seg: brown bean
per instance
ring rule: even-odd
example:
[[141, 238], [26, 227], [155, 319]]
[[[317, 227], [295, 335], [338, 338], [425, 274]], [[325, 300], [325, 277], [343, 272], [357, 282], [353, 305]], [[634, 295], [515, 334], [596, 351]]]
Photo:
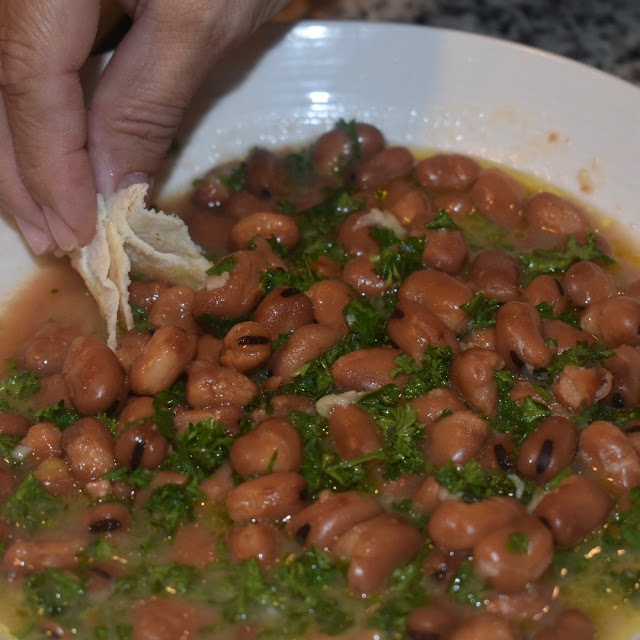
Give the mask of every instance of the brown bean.
[[178, 530], [174, 537], [172, 545], [172, 552], [176, 560], [180, 565], [196, 567], [202, 571], [208, 565], [216, 561], [218, 557], [217, 542], [212, 535], [207, 532], [200, 523], [193, 523], [183, 524]]
[[31, 426], [20, 444], [31, 448], [31, 455], [38, 459], [43, 459], [51, 457], [59, 457], [62, 453], [62, 449], [61, 440], [62, 434], [58, 428], [51, 422], [44, 421]]
[[544, 420], [536, 430], [528, 436], [521, 446], [518, 458], [518, 471], [523, 475], [540, 483], [548, 482], [571, 464], [577, 450], [578, 442], [578, 432], [572, 421], [567, 418], [559, 416], [550, 416]]
[[316, 324], [309, 324], [296, 329], [287, 341], [273, 356], [271, 366], [274, 375], [282, 378], [282, 383], [287, 384], [291, 382], [293, 374], [309, 361], [317, 358], [340, 340], [340, 334], [329, 326]]
[[489, 433], [487, 422], [470, 411], [459, 411], [453, 414], [446, 416], [427, 426], [426, 430], [427, 438], [427, 454], [431, 462], [438, 467], [444, 465], [449, 459], [457, 465], [464, 465], [479, 454]]
[[74, 423], [63, 432], [61, 444], [73, 474], [78, 480], [85, 483], [97, 480], [107, 473], [115, 468], [114, 439], [106, 426], [96, 418], [90, 417], [85, 417]]
[[175, 640], [183, 638], [194, 638], [199, 636], [199, 630], [215, 623], [215, 617], [210, 606], [203, 603], [191, 601], [174, 596], [167, 598], [153, 598], [138, 601], [133, 605], [131, 614], [133, 623], [133, 640]]
[[230, 528], [227, 535], [227, 541], [232, 562], [241, 562], [250, 558], [255, 558], [262, 567], [268, 568], [276, 564], [280, 554], [280, 543], [278, 530], [268, 523], [251, 522], [241, 525], [235, 525]]
[[195, 355], [197, 346], [197, 337], [175, 325], [166, 325], [156, 331], [142, 353], [132, 364], [129, 371], [129, 380], [132, 391], [140, 395], [153, 396], [170, 387], [183, 374]]
[[11, 436], [25, 436], [30, 427], [31, 423], [29, 419], [24, 416], [14, 413], [0, 411], [0, 434]]
[[580, 323], [582, 329], [596, 337], [612, 347], [617, 347], [623, 344], [636, 345], [640, 344], [640, 301], [626, 296], [614, 296], [588, 306], [581, 314]]
[[[536, 517], [524, 516], [493, 531], [476, 543], [473, 548], [473, 562], [475, 570], [492, 586], [502, 592], [511, 593], [525, 588], [527, 584], [537, 581], [547, 570], [552, 562], [554, 550], [553, 538], [549, 530]], [[514, 549], [514, 536], [521, 536], [522, 547]]]
[[162, 327], [168, 325], [174, 325], [190, 333], [199, 334], [201, 330], [193, 315], [193, 307], [196, 295], [194, 289], [186, 285], [179, 285], [167, 289], [161, 292], [152, 306], [147, 320], [156, 327]]
[[335, 405], [329, 417], [329, 434], [335, 450], [342, 459], [349, 460], [377, 451], [381, 448], [383, 443], [375, 422], [367, 412], [354, 404], [349, 404], [345, 406]]
[[19, 539], [12, 543], [6, 550], [2, 559], [2, 569], [11, 576], [20, 576], [41, 571], [46, 568], [67, 569], [73, 569], [76, 564], [76, 555], [83, 546], [83, 539], [67, 535], [64, 539], [25, 540]]
[[558, 487], [544, 495], [534, 510], [534, 515], [542, 520], [550, 530], [557, 545], [565, 548], [574, 547], [592, 533], [597, 530], [606, 522], [613, 507], [613, 501], [605, 490], [591, 477], [581, 474], [573, 474], [562, 480]]
[[508, 367], [519, 369], [525, 364], [535, 369], [545, 368], [550, 362], [553, 356], [553, 352], [547, 344], [542, 331], [542, 323], [537, 309], [529, 303], [512, 301], [503, 305], [496, 313], [496, 350], [503, 358]]
[[231, 328], [223, 339], [220, 355], [220, 364], [244, 373], [256, 370], [267, 363], [271, 355], [272, 350], [270, 336], [268, 330], [257, 322], [241, 322]]
[[524, 210], [525, 217], [532, 227], [551, 235], [563, 237], [571, 235], [581, 240], [584, 238], [589, 227], [586, 217], [577, 207], [565, 199], [549, 192], [543, 192], [535, 195], [526, 203]]
[[229, 404], [239, 407], [246, 405], [258, 392], [258, 387], [252, 380], [239, 372], [229, 368], [215, 365], [205, 361], [193, 361], [189, 368], [186, 389], [186, 395], [189, 406], [195, 409], [201, 409], [223, 404]]
[[197, 291], [194, 303], [193, 314], [196, 319], [203, 314], [212, 316], [216, 318], [235, 318], [249, 313], [261, 298], [260, 281], [260, 272], [256, 261], [249, 251], [236, 251], [229, 256], [235, 259], [232, 272], [210, 277], [206, 280], [202, 288]]
[[298, 471], [302, 462], [303, 447], [300, 435], [296, 429], [286, 420], [279, 418], [267, 418], [247, 433], [234, 441], [229, 453], [229, 458], [232, 469], [241, 476], [259, 475], [273, 472]]
[[504, 360], [495, 351], [484, 349], [470, 348], [457, 355], [451, 366], [450, 373], [452, 383], [458, 389], [465, 400], [472, 408], [488, 416], [492, 415], [496, 411], [498, 404], [498, 392], [497, 383], [493, 375], [494, 371], [501, 369], [504, 365]]
[[421, 363], [427, 348], [449, 346], [453, 353], [457, 353], [459, 348], [456, 336], [449, 328], [444, 321], [419, 303], [408, 300], [400, 300], [387, 324], [387, 332], [392, 341], [401, 349], [408, 354], [417, 362]]
[[119, 502], [102, 502], [91, 507], [84, 516], [84, 523], [89, 533], [97, 535], [105, 535], [110, 538], [113, 535], [128, 532], [131, 525], [131, 515], [126, 505]]
[[68, 326], [53, 322], [44, 325], [28, 340], [23, 349], [21, 360], [22, 367], [29, 372], [36, 373], [42, 376], [57, 373], [62, 370], [68, 351], [73, 341], [78, 335], [78, 331]]
[[640, 376], [636, 375], [636, 371], [640, 371], [640, 351], [633, 347], [628, 345], [622, 345], [615, 350], [615, 354], [606, 360], [604, 364], [605, 368], [613, 375], [612, 388], [612, 401], [615, 406], [620, 407], [634, 407], [640, 403]]
[[579, 261], [570, 266], [563, 278], [562, 284], [569, 298], [574, 305], [585, 307], [594, 303], [599, 302], [616, 295], [617, 291], [613, 278], [601, 267], [592, 261]]
[[567, 365], [553, 380], [552, 388], [555, 398], [565, 407], [572, 412], [576, 412], [597, 402], [608, 395], [612, 387], [612, 374], [599, 365], [591, 367], [580, 367], [576, 365]]
[[354, 296], [353, 292], [342, 280], [329, 279], [316, 282], [306, 291], [306, 295], [311, 301], [313, 309], [313, 316], [316, 322], [330, 327], [337, 331], [343, 336], [348, 335], [349, 329], [344, 314], [344, 310]]
[[415, 165], [413, 173], [416, 178], [424, 187], [437, 192], [458, 191], [465, 191], [469, 189], [480, 175], [481, 167], [474, 159], [460, 154], [450, 153], [432, 155], [422, 160]]
[[127, 332], [119, 338], [115, 352], [116, 357], [127, 374], [129, 372], [131, 365], [142, 353], [145, 347], [151, 339], [151, 333], [146, 331], [140, 332], [134, 328]]
[[275, 238], [280, 244], [285, 246], [290, 250], [296, 247], [300, 239], [299, 229], [295, 219], [287, 215], [270, 212], [256, 212], [241, 219], [232, 227], [230, 238], [231, 245], [234, 250], [247, 249], [253, 239], [257, 236], [266, 239]]
[[425, 266], [444, 272], [451, 275], [457, 275], [462, 269], [468, 260], [469, 254], [467, 245], [464, 237], [461, 231], [457, 230], [431, 229], [425, 229], [424, 233], [426, 242], [422, 255], [422, 261]]
[[105, 344], [94, 338], [78, 337], [73, 342], [69, 350], [64, 364], [63, 373], [72, 400], [76, 408], [85, 415], [107, 411], [117, 402], [121, 400], [126, 390], [125, 373], [116, 356]]
[[405, 147], [396, 146], [383, 149], [357, 163], [354, 167], [354, 183], [358, 189], [374, 191], [388, 184], [393, 180], [404, 176], [410, 172], [413, 166], [414, 160], [410, 151]]
[[471, 190], [471, 197], [476, 208], [489, 220], [506, 229], [514, 229], [518, 227], [523, 217], [523, 206], [525, 198], [525, 189], [517, 180], [503, 170], [496, 168], [490, 168], [483, 171], [475, 182]]
[[511, 623], [502, 617], [496, 614], [487, 612], [483, 612], [469, 619], [460, 626], [449, 636], [448, 640], [520, 640], [521, 636], [516, 627]]
[[129, 301], [147, 311], [150, 311], [153, 304], [161, 293], [170, 287], [168, 283], [157, 280], [133, 280], [129, 286]]
[[[410, 182], [405, 180], [396, 180], [388, 186], [384, 202], [384, 208], [395, 215], [404, 227], [410, 226], [415, 221], [425, 221], [430, 220], [434, 215], [429, 199], [425, 192]], [[424, 233], [424, 222], [422, 222], [421, 227], [422, 233]]]
[[406, 380], [406, 376], [400, 374], [392, 379], [391, 374], [398, 366], [395, 360], [402, 353], [398, 350], [390, 347], [376, 347], [368, 349], [363, 349], [346, 354], [337, 359], [330, 369], [338, 387], [342, 391], [352, 390], [359, 391], [370, 391], [391, 383], [402, 386]]
[[267, 329], [274, 340], [281, 334], [290, 332], [302, 326], [313, 322], [313, 308], [310, 299], [296, 288], [282, 286], [274, 289], [263, 299], [256, 309], [254, 315], [254, 320]]
[[148, 422], [143, 424], [135, 424], [125, 429], [115, 442], [115, 455], [118, 465], [134, 470], [140, 467], [147, 469], [155, 469], [163, 463], [169, 451], [169, 444], [166, 438], [158, 432], [157, 427], [153, 424]]
[[352, 592], [359, 595], [370, 595], [380, 592], [385, 586], [392, 572], [412, 558], [423, 545], [422, 534], [399, 514], [383, 513], [359, 522], [337, 541], [334, 548], [336, 553], [349, 558], [348, 585]]
[[425, 270], [412, 273], [404, 280], [398, 292], [398, 300], [409, 300], [419, 303], [442, 320], [455, 334], [460, 333], [467, 327], [469, 320], [469, 314], [460, 307], [470, 301], [473, 297], [473, 292], [469, 286], [454, 277], [442, 272], [431, 270]]
[[440, 418], [445, 411], [449, 411], [454, 412], [464, 410], [466, 406], [452, 389], [440, 388], [431, 391], [410, 401], [411, 406], [417, 410], [419, 422], [426, 424], [434, 422]]
[[248, 191], [260, 197], [267, 198], [285, 195], [286, 174], [282, 158], [273, 152], [259, 148], [252, 151], [246, 161], [245, 183]]
[[336, 493], [326, 491], [321, 493], [317, 500], [312, 504], [293, 516], [286, 526], [289, 535], [306, 547], [315, 546], [328, 551], [340, 537], [359, 522], [366, 520], [382, 512], [382, 508], [377, 500], [368, 494], [351, 491]]
[[344, 266], [342, 273], [342, 278], [345, 283], [350, 286], [358, 293], [371, 298], [376, 298], [381, 296], [390, 291], [390, 283], [384, 278], [375, 272], [375, 266], [367, 256], [360, 256], [352, 259]]
[[275, 472], [270, 474], [251, 479], [236, 486], [226, 496], [225, 503], [231, 519], [235, 522], [246, 520], [271, 521], [278, 521], [294, 515], [305, 507], [304, 498], [307, 487], [307, 483], [304, 477], [294, 472]]
[[592, 621], [585, 613], [577, 609], [566, 609], [560, 613], [551, 625], [539, 631], [533, 636], [533, 640], [564, 640], [568, 638], [572, 640], [595, 640], [596, 636], [596, 630]]
[[33, 474], [45, 491], [54, 496], [60, 498], [68, 498], [79, 490], [75, 479], [72, 474], [69, 466], [65, 461], [59, 458], [44, 458], [34, 470]]
[[503, 251], [489, 249], [481, 252], [474, 258], [470, 266], [469, 276], [470, 282], [476, 292], [482, 292], [489, 299], [494, 299], [500, 302], [507, 302], [520, 299], [521, 295], [519, 284], [519, 270], [514, 258]]
[[495, 496], [479, 502], [467, 503], [457, 500], [446, 500], [437, 506], [432, 514], [428, 524], [428, 534], [438, 547], [454, 551], [460, 551], [471, 550], [474, 545], [491, 532], [525, 515], [525, 510], [521, 503], [514, 498], [499, 496]]
[[595, 421], [580, 433], [579, 444], [579, 453], [582, 459], [589, 465], [600, 480], [611, 485], [615, 493], [624, 495], [634, 487], [640, 484], [640, 459], [629, 440], [621, 430], [610, 422], [602, 421]]
[[523, 291], [524, 300], [535, 306], [544, 303], [548, 304], [556, 315], [563, 313], [567, 310], [568, 303], [567, 296], [565, 289], [559, 280], [548, 275], [540, 275], [535, 278]]

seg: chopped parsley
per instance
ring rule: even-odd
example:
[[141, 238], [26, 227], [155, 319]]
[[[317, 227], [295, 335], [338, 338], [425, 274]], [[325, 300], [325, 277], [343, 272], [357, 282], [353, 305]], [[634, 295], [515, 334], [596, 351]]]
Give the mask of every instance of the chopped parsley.
[[506, 548], [509, 553], [516, 554], [522, 554], [528, 551], [530, 540], [529, 536], [523, 532], [514, 532], [509, 537], [506, 544]]
[[416, 271], [423, 268], [422, 255], [425, 245], [425, 236], [411, 236], [402, 241], [390, 229], [371, 226], [368, 233], [377, 241], [381, 249], [378, 255], [371, 257], [375, 273], [385, 279], [387, 288], [393, 285], [399, 286], [407, 276]]
[[470, 315], [471, 319], [465, 333], [469, 333], [475, 330], [495, 326], [496, 322], [495, 313], [502, 305], [496, 300], [486, 298], [484, 292], [477, 292], [469, 302], [459, 307]]
[[11, 497], [3, 506], [0, 512], [7, 521], [30, 532], [34, 532], [38, 529], [52, 527], [64, 508], [64, 503], [47, 492], [34, 475], [30, 472], [16, 489]]
[[468, 560], [461, 563], [452, 580], [448, 588], [448, 593], [453, 600], [461, 604], [466, 604], [478, 608], [484, 604], [488, 590], [487, 585], [475, 574], [472, 562]]
[[40, 390], [40, 382], [35, 374], [22, 371], [19, 368], [16, 361], [12, 359], [5, 360], [6, 372], [6, 377], [0, 384], [0, 411], [11, 412], [18, 410]]
[[426, 347], [421, 365], [417, 364], [408, 354], [400, 354], [395, 360], [398, 367], [391, 372], [391, 377], [394, 378], [401, 374], [405, 374], [409, 376], [407, 381], [403, 388], [402, 395], [404, 399], [412, 399], [425, 394], [434, 389], [449, 386], [449, 368], [453, 358], [453, 351], [448, 345], [441, 347]]
[[447, 230], [451, 231], [460, 230], [460, 228], [453, 219], [449, 213], [444, 210], [440, 210], [432, 220], [425, 224], [426, 228], [430, 229]]
[[230, 255], [221, 260], [215, 265], [210, 268], [206, 271], [207, 275], [212, 276], [216, 276], [221, 275], [225, 273], [233, 273], [238, 257]]
[[80, 413], [66, 407], [63, 400], [54, 404], [35, 411], [35, 417], [38, 422], [48, 421], [53, 423], [59, 430], [63, 431], [79, 420], [83, 416]]
[[567, 365], [575, 365], [581, 367], [597, 364], [601, 364], [607, 359], [613, 356], [615, 352], [604, 344], [596, 342], [590, 344], [585, 341], [580, 341], [572, 348], [565, 350], [554, 358], [545, 370], [550, 379], [555, 378]]

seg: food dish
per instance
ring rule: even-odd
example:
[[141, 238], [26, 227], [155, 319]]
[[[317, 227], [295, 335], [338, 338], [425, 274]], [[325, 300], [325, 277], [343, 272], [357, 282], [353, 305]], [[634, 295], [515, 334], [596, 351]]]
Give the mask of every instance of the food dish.
[[[546, 139], [547, 143], [551, 145], [555, 145], [557, 143], [556, 135], [560, 135], [557, 131], [553, 131], [549, 133], [547, 133], [547, 137]], [[316, 127], [320, 126], [324, 124], [326, 129], [327, 120], [321, 118], [319, 122], [315, 122], [310, 117], [309, 122], [308, 121], [309, 126]], [[186, 148], [182, 155], [178, 158], [178, 167], [182, 166], [181, 163], [187, 163], [188, 165], [188, 156], [186, 153]], [[390, 117], [392, 121], [394, 117], [397, 117], [397, 114], [393, 115], [393, 118], [390, 114], [386, 114], [382, 116], [380, 116], [384, 119], [386, 117]], [[507, 128], [508, 128], [512, 125], [514, 121], [515, 120], [511, 119], [508, 122]], [[412, 141], [412, 146], [420, 146], [416, 144], [413, 141], [417, 139], [418, 138], [412, 137], [411, 139]], [[311, 106], [314, 107], [317, 103], [312, 100], [312, 102]], [[314, 28], [318, 25], [307, 25], [311, 28]], [[454, 131], [455, 131], [459, 130], [457, 128], [458, 124], [454, 126]], [[258, 136], [258, 140], [264, 144], [264, 140], [259, 138]], [[357, 112], [353, 115], [360, 115], [360, 112]], [[557, 134], [555, 135], [550, 135], [550, 133], [555, 134]], [[464, 136], [462, 136], [463, 140], [461, 141], [464, 141]], [[433, 144], [431, 144], [427, 146], [433, 146]], [[237, 134], [237, 130], [234, 134], [234, 135]], [[477, 154], [480, 155], [484, 155], [481, 153]], [[569, 187], [571, 186], [569, 185], [564, 185]], [[333, 117], [335, 120], [335, 114]], [[260, 123], [263, 125], [264, 127], [264, 123]], [[451, 131], [447, 132], [451, 134]], [[320, 96], [314, 96], [317, 97], [322, 97]], [[322, 103], [320, 102], [320, 104], [324, 104]], [[231, 137], [233, 138], [233, 134]], [[584, 187], [584, 183], [583, 181], [583, 185]], [[586, 185], [587, 187], [590, 185]], [[558, 180], [555, 181], [558, 182]], [[178, 174], [173, 174], [176, 175]]]

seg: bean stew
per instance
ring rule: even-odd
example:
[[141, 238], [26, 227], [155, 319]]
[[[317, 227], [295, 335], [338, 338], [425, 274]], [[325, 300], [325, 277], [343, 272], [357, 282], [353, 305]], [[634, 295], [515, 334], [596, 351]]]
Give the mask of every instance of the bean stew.
[[100, 640], [261, 639], [559, 640], [626, 639], [640, 624], [640, 283], [596, 220], [562, 194], [498, 167], [450, 152], [418, 156], [403, 146], [390, 146], [374, 125], [342, 121], [304, 150], [276, 152], [256, 148], [243, 160], [215, 167], [194, 184], [189, 230], [211, 259], [209, 275], [199, 288], [135, 277], [129, 292], [136, 328], [121, 335], [115, 352], [99, 337], [62, 322], [45, 322], [13, 355], [0, 388], [0, 530], [2, 586], [0, 619], [15, 638], [75, 638]]

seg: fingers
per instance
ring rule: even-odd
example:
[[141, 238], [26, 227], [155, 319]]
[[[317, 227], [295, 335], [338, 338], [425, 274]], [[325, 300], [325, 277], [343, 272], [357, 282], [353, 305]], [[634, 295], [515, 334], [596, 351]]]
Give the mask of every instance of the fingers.
[[[47, 234], [63, 249], [67, 250], [89, 241], [95, 229], [96, 211], [95, 185], [86, 150], [86, 120], [83, 97], [77, 71], [88, 55], [97, 25], [99, 10], [99, 0], [68, 0], [52, 3], [35, 0], [3, 0], [0, 5], [0, 88], [6, 112], [3, 133], [0, 125], [0, 139], [5, 157], [0, 162], [0, 193], [11, 211], [23, 221], [20, 225], [33, 247], [37, 228], [43, 235], [38, 246], [43, 247]], [[8, 141], [6, 122], [11, 136]]]
[[156, 173], [194, 92], [212, 63], [240, 40], [245, 38], [270, 15], [286, 4], [286, 0], [184, 0], [177, 10], [175, 0], [151, 0], [138, 2], [123, 0], [123, 4], [134, 20], [133, 26], [118, 47], [101, 80], [89, 108], [88, 127], [88, 148], [99, 191], [109, 193], [134, 179], [141, 180]]

